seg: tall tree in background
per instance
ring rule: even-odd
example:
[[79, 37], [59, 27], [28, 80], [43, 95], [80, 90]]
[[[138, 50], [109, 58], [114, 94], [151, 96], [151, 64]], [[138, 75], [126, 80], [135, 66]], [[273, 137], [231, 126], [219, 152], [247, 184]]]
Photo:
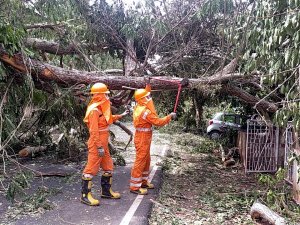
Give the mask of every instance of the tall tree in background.
[[[260, 89], [259, 96], [264, 99], [272, 99], [281, 109], [276, 112], [275, 119], [280, 126], [285, 126], [288, 120], [293, 120], [295, 126], [300, 129], [299, 81], [299, 66], [300, 60], [299, 53], [300, 33], [299, 12], [300, 2], [296, 0], [288, 1], [272, 0], [259, 0], [252, 3], [253, 10], [251, 14], [240, 14], [236, 28], [232, 27], [228, 29], [229, 36], [235, 46], [245, 46], [240, 65], [240, 69], [244, 74], [259, 73], [260, 81]], [[246, 36], [244, 39], [243, 34], [247, 25]]]
[[[71, 116], [81, 118], [82, 109], [78, 103], [83, 98], [67, 99], [68, 105], [63, 102], [72, 95], [84, 96], [83, 90], [87, 90], [86, 85], [99, 80], [109, 84], [111, 89], [122, 89], [123, 84], [138, 88], [144, 85], [142, 76], [146, 73], [152, 75], [184, 77], [191, 78], [190, 88], [218, 89], [221, 93], [228, 93], [256, 106], [260, 111], [273, 112], [277, 111], [277, 106], [261, 98], [257, 89], [261, 74], [247, 71], [247, 61], [240, 61], [240, 57], [248, 48], [249, 33], [254, 32], [252, 20], [242, 19], [249, 17], [249, 3], [237, 4], [232, 0], [190, 1], [152, 1], [141, 2], [128, 9], [120, 0], [110, 4], [102, 0], [93, 3], [83, 0], [40, 0], [36, 1], [4, 0], [0, 12], [0, 25], [1, 35], [0, 39], [1, 81], [1, 89], [2, 99], [1, 110], [5, 110], [12, 119], [1, 117], [1, 123], [5, 124], [6, 133], [1, 150], [12, 140], [12, 132], [20, 127], [17, 123], [24, 121], [23, 114], [26, 109], [29, 114], [41, 115], [25, 127], [32, 127], [47, 122], [50, 127], [56, 124], [64, 124], [63, 127], [70, 128], [70, 124], [60, 118]], [[175, 89], [176, 85], [166, 82], [152, 82], [155, 89]], [[195, 104], [197, 114], [203, 110], [201, 104]], [[236, 72], [237, 63], [241, 68]], [[236, 18], [242, 18], [237, 23]], [[271, 95], [267, 100], [272, 101]], [[51, 113], [57, 115], [52, 118]], [[240, 25], [243, 20], [247, 22]]]

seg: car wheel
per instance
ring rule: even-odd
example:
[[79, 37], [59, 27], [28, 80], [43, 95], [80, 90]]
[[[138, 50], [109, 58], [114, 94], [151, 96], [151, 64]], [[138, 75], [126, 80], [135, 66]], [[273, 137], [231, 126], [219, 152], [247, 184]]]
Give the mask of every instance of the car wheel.
[[214, 140], [220, 139], [221, 135], [222, 134], [218, 131], [212, 131], [211, 133], [210, 131], [209, 137]]

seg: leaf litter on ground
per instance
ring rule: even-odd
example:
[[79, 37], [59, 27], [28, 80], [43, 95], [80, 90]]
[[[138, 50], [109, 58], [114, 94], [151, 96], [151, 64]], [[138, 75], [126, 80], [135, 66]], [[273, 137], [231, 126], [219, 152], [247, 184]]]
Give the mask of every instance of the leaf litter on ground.
[[163, 184], [158, 198], [154, 205], [149, 222], [150, 225], [157, 225], [161, 224], [166, 225], [184, 224], [207, 225], [222, 224], [226, 225], [239, 224], [255, 224], [250, 217], [250, 209], [254, 201], [266, 194], [266, 186], [258, 183], [257, 176], [250, 174], [246, 175], [241, 163], [229, 168], [223, 166], [219, 149], [218, 144], [204, 137], [188, 133], [182, 133], [174, 134], [174, 131], [171, 136], [165, 135], [164, 138], [169, 139], [172, 144], [170, 147], [172, 154], [168, 154], [162, 164], [163, 174]]

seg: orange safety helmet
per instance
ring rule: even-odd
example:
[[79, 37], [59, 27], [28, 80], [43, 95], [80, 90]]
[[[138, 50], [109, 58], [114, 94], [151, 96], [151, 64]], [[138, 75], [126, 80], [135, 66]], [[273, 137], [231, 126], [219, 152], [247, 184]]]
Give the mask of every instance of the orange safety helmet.
[[105, 94], [110, 93], [107, 87], [104, 83], [95, 83], [91, 88], [91, 92], [89, 93], [93, 94], [97, 94], [100, 93]]
[[150, 95], [150, 91], [149, 93], [146, 89], [137, 89], [134, 94], [135, 100], [138, 101], [142, 98], [147, 96]]

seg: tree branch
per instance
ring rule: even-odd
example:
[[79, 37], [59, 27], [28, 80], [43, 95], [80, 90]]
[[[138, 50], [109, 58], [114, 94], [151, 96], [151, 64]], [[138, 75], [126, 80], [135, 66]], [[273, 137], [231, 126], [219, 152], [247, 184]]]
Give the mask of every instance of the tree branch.
[[260, 99], [250, 94], [239, 88], [229, 84], [222, 86], [221, 92], [222, 91], [228, 93], [229, 95], [237, 97], [247, 103], [254, 106], [259, 110], [270, 112], [276, 112], [278, 108], [274, 103], [271, 103], [265, 100]]
[[108, 45], [102, 44], [101, 45], [97, 44], [98, 45], [73, 43], [64, 46], [59, 43], [44, 40], [36, 38], [27, 38], [24, 42], [25, 46], [29, 48], [31, 48], [45, 52], [57, 55], [81, 54], [83, 52], [79, 49], [83, 49], [88, 50], [94, 52], [107, 52], [109, 47]]

